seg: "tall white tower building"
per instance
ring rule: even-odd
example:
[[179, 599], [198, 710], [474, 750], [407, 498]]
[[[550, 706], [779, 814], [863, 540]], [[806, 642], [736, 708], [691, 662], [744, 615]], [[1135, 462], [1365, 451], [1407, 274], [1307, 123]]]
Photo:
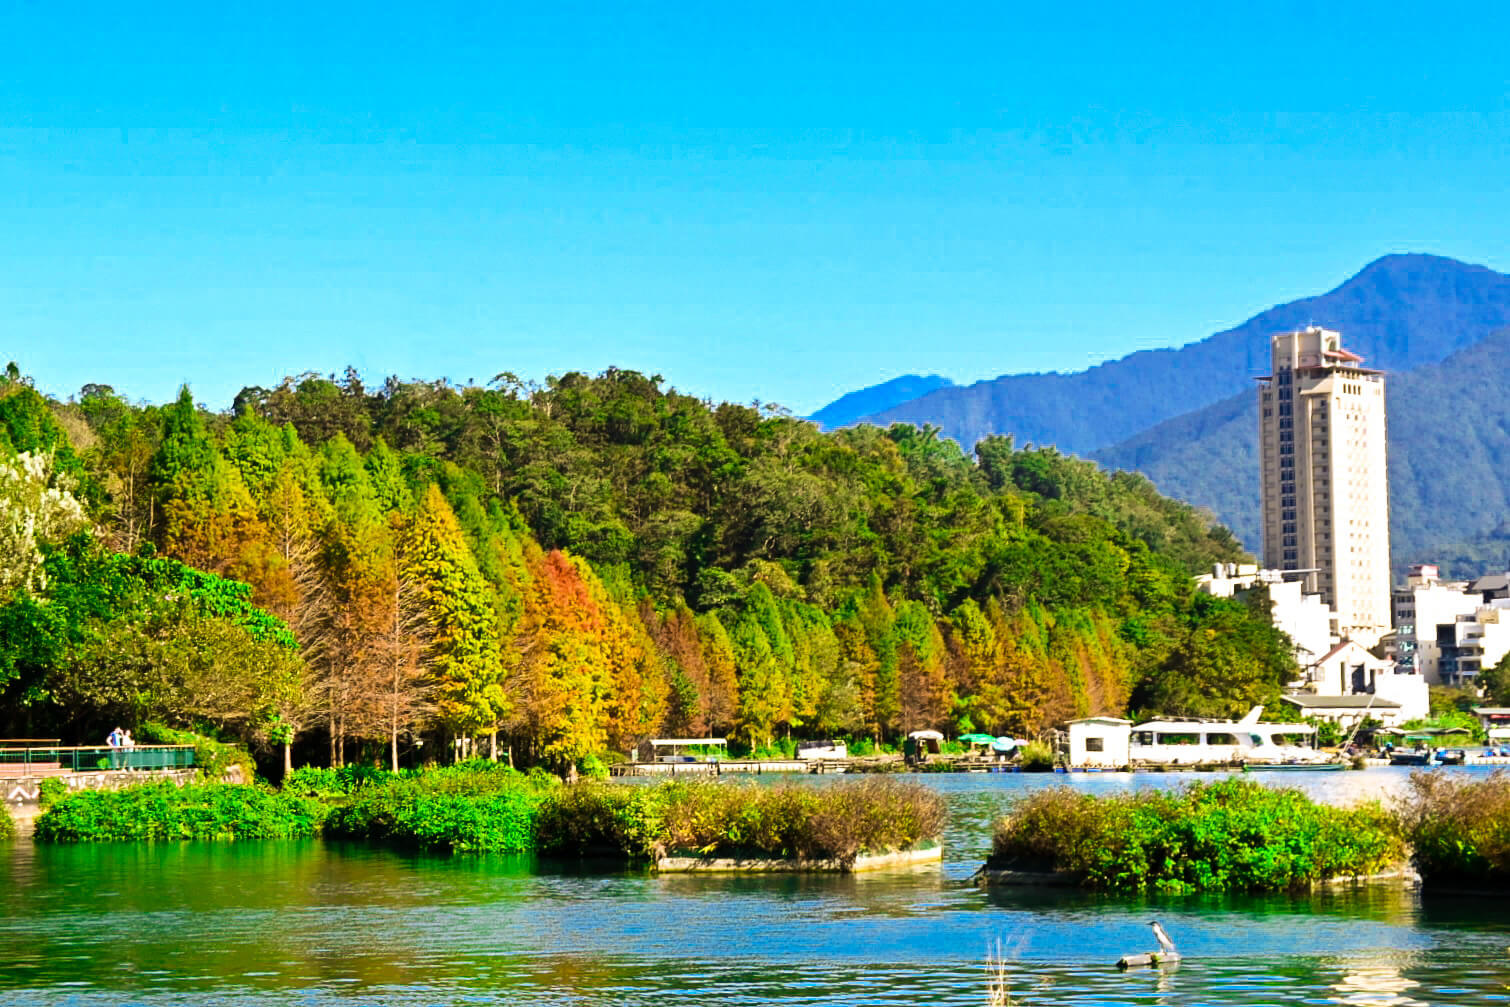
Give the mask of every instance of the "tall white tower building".
[[1272, 337], [1272, 374], [1259, 379], [1264, 565], [1273, 569], [1304, 572], [1306, 592], [1318, 594], [1337, 614], [1339, 634], [1371, 647], [1391, 626], [1391, 585], [1389, 541], [1384, 383], [1382, 372], [1362, 367], [1362, 358], [1342, 347], [1339, 333], [1314, 326]]

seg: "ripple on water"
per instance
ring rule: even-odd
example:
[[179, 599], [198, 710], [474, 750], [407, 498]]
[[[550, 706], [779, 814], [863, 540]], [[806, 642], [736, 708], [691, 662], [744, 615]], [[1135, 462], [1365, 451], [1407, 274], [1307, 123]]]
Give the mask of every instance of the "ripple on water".
[[[976, 1005], [984, 1002], [987, 951], [1001, 942], [1017, 1004], [1174, 1005], [1340, 1004], [1367, 1007], [1507, 1003], [1509, 918], [1499, 902], [1431, 899], [1391, 886], [1269, 897], [1110, 898], [1071, 892], [983, 892], [965, 881], [988, 851], [990, 824], [1016, 794], [1057, 783], [1101, 791], [1170, 784], [1152, 774], [1100, 774], [1081, 779], [998, 776], [928, 777], [948, 798], [951, 810], [943, 868], [858, 877], [651, 877], [643, 873], [539, 873], [527, 858], [430, 858], [338, 844], [305, 843], [0, 849], [0, 998], [5, 1005], [342, 1004], [701, 1005]], [[1120, 974], [1109, 965], [1123, 953], [1148, 949], [1152, 917], [1163, 919], [1188, 957], [1179, 968]], [[1329, 774], [1327, 799], [1354, 799], [1404, 784], [1405, 774]]]

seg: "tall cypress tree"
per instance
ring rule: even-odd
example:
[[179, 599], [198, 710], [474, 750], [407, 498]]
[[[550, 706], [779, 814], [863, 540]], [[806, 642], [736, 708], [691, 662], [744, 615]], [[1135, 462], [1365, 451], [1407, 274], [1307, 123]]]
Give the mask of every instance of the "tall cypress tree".
[[408, 533], [405, 564], [408, 574], [414, 578], [434, 632], [432, 663], [436, 681], [436, 708], [439, 721], [458, 736], [468, 738], [495, 730], [507, 713], [497, 635], [497, 619], [486, 586], [452, 511], [436, 484], [427, 487]]

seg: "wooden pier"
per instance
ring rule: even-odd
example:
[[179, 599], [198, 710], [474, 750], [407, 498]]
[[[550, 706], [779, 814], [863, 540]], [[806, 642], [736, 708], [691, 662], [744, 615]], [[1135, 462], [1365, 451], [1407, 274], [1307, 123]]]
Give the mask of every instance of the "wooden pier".
[[835, 760], [827, 760], [828, 766], [822, 761], [794, 760], [738, 760], [695, 762], [641, 762], [617, 764], [610, 767], [610, 775], [616, 777], [653, 776], [675, 777], [688, 776], [717, 776], [726, 774], [803, 773], [841, 772], [845, 769], [837, 765]]

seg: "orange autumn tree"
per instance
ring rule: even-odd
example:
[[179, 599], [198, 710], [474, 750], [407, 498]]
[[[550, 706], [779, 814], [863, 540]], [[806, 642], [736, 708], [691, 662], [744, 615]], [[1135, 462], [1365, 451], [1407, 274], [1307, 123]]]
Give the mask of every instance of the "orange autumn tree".
[[535, 547], [529, 555], [531, 574], [519, 638], [519, 669], [509, 687], [516, 706], [514, 732], [522, 747], [537, 760], [557, 768], [572, 766], [606, 747], [608, 669], [598, 642], [606, 620], [584, 576], [586, 562], [556, 550], [544, 554]]

